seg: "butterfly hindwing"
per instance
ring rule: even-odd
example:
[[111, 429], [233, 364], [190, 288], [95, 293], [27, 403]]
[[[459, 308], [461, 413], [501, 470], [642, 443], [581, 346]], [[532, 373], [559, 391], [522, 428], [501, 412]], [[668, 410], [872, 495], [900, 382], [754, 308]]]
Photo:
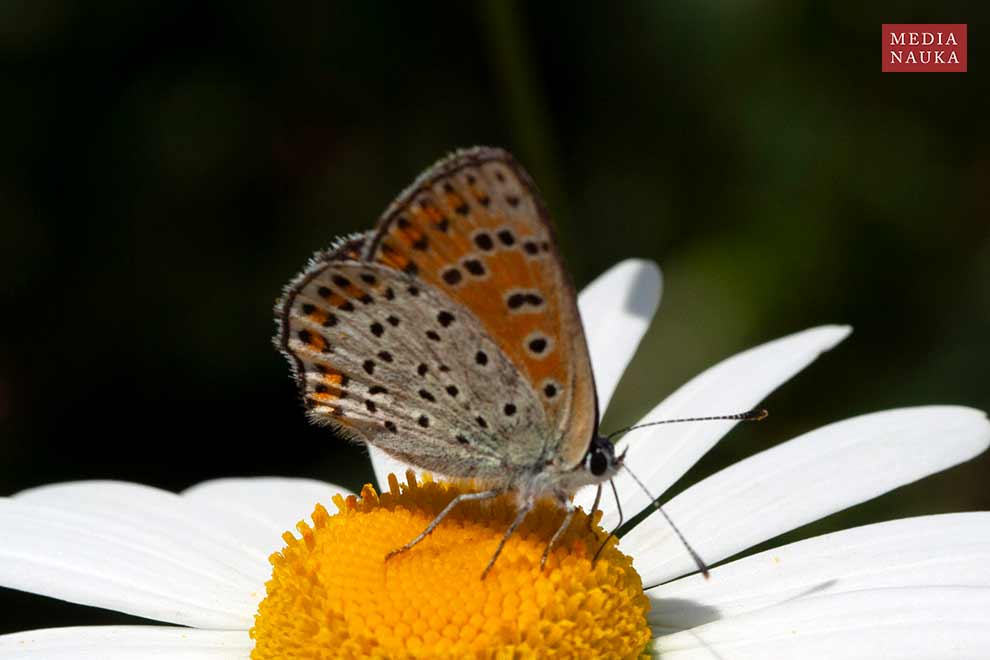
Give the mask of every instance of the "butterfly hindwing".
[[[291, 359], [310, 418], [373, 444], [414, 465], [451, 476], [493, 478], [539, 461], [539, 438], [527, 436], [547, 427], [544, 410], [523, 378], [474, 317], [439, 290], [387, 265], [363, 262], [353, 257], [364, 239], [348, 242], [335, 252], [319, 256], [288, 288], [280, 308], [280, 346]], [[506, 444], [507, 437], [520, 440]]]
[[[457, 153], [430, 168], [391, 205], [363, 249], [363, 259], [393, 268], [438, 290], [476, 318], [483, 336], [491, 339], [528, 384], [545, 413], [547, 424], [541, 431], [544, 454], [554, 457], [563, 468], [573, 466], [581, 459], [598, 424], [593, 378], [574, 291], [560, 259], [546, 212], [530, 178], [506, 152], [497, 149], [479, 148]], [[504, 443], [530, 442], [528, 438], [505, 437]]]

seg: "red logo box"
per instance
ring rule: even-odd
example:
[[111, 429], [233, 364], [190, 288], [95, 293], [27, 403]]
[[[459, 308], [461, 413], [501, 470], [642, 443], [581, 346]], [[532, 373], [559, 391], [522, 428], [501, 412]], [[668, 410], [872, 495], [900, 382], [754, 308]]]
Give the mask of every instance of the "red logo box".
[[967, 24], [882, 24], [882, 72], [967, 72]]

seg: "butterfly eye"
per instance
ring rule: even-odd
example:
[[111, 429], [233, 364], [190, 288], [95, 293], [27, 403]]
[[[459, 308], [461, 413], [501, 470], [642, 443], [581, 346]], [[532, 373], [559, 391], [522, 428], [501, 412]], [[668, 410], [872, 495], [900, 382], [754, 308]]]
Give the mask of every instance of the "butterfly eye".
[[607, 471], [609, 461], [605, 453], [596, 449], [589, 452], [588, 463], [588, 468], [592, 475], [597, 476], [601, 476]]
[[618, 466], [614, 452], [614, 448], [611, 442], [606, 438], [596, 435], [589, 446], [584, 459], [584, 469], [588, 471], [593, 477], [601, 477], [610, 472], [614, 473]]

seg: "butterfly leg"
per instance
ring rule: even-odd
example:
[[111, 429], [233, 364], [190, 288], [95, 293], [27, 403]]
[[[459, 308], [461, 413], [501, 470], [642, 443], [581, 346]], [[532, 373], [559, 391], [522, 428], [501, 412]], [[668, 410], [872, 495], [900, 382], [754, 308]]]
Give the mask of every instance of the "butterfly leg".
[[592, 561], [592, 566], [596, 563], [601, 553], [618, 530], [622, 527], [624, 521], [624, 517], [619, 497], [613, 479], [609, 479], [609, 483], [613, 493], [615, 500], [616, 507], [619, 519], [617, 523], [596, 552]]
[[551, 538], [546, 547], [542, 555], [540, 565], [541, 570], [545, 567], [549, 554], [553, 547], [569, 526], [575, 512], [576, 508], [572, 501], [568, 497], [561, 498], [561, 503], [564, 507], [566, 511], [564, 519]]
[[534, 500], [531, 498], [526, 500], [521, 504], [516, 517], [506, 531], [494, 553], [481, 575], [481, 579], [484, 580], [492, 568], [503, 549], [506, 543], [534, 506]]
[[601, 483], [598, 483], [596, 491], [596, 495], [592, 506], [588, 514], [588, 522], [587, 527], [589, 532], [593, 530], [594, 524], [595, 514], [599, 506], [603, 487]]
[[385, 557], [386, 562], [394, 556], [400, 554], [409, 550], [428, 536], [449, 513], [451, 513], [456, 506], [463, 502], [491, 499], [500, 495], [505, 491], [498, 489], [472, 493], [463, 493], [455, 497], [429, 524], [419, 535], [409, 542], [402, 546], [389, 552]]

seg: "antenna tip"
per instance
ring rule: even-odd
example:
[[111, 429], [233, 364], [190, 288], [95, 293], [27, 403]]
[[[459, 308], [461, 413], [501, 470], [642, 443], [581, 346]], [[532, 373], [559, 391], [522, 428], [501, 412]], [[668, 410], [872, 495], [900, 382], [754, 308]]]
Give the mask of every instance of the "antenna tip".
[[761, 421], [767, 418], [769, 414], [768, 410], [760, 408], [762, 409], [755, 409], [746, 414], [747, 418], [752, 421]]
[[710, 579], [710, 574], [709, 570], [706, 568], [702, 570], [702, 574], [704, 578], [706, 581]]

